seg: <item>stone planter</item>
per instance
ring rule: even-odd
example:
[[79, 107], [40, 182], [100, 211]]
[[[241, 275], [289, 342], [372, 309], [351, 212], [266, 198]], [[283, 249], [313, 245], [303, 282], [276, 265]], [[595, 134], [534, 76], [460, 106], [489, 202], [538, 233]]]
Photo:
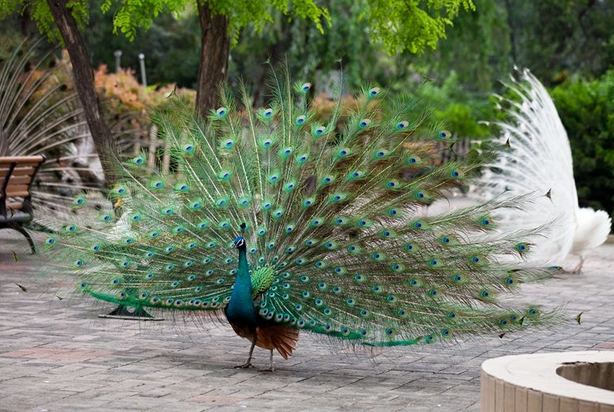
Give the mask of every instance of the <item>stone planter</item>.
[[543, 353], [502, 357], [489, 360], [482, 363], [481, 384], [481, 412], [614, 412], [614, 351], [587, 351], [580, 352]]

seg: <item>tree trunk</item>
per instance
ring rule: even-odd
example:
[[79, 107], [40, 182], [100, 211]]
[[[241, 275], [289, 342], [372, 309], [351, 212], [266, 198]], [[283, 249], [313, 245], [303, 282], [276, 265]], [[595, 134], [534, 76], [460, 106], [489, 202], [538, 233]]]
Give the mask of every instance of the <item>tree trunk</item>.
[[69, 0], [47, 0], [53, 16], [62, 36], [71, 61], [75, 86], [84, 109], [86, 120], [102, 165], [105, 176], [105, 184], [107, 188], [111, 188], [117, 179], [116, 171], [118, 159], [110, 129], [104, 120], [99, 100], [95, 89], [94, 72], [89, 60], [89, 55], [85, 43], [68, 6]]
[[219, 15], [213, 15], [208, 4], [204, 0], [197, 1], [199, 20], [201, 28], [201, 41], [200, 70], [198, 76], [198, 84], [196, 100], [196, 110], [204, 117], [210, 114], [211, 109], [217, 109], [219, 100], [218, 88], [222, 82], [226, 80], [228, 72], [228, 63], [230, 47], [230, 39], [228, 33], [228, 20], [225, 16]]

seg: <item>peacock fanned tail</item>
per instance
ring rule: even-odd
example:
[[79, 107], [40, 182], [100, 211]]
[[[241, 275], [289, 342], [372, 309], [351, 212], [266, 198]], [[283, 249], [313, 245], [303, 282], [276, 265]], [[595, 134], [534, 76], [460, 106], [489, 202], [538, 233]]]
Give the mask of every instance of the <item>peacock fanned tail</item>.
[[535, 239], [534, 251], [529, 257], [530, 262], [546, 264], [562, 264], [568, 254], [577, 254], [582, 258], [575, 271], [581, 270], [586, 252], [604, 243], [611, 228], [611, 220], [606, 212], [579, 207], [577, 192], [573, 173], [572, 154], [569, 138], [555, 106], [545, 87], [528, 69], [517, 71], [517, 76], [504, 83], [508, 90], [507, 97], [498, 96], [498, 108], [506, 118], [495, 123], [498, 135], [488, 141], [498, 147], [490, 161], [486, 161], [480, 177], [471, 182], [472, 190], [467, 194], [470, 199], [480, 202], [503, 196], [534, 195], [534, 200], [521, 209], [503, 209], [498, 214], [500, 230], [507, 231], [523, 228], [548, 227], [548, 234]]
[[286, 76], [273, 76], [272, 99], [269, 106], [252, 110], [250, 96], [243, 88], [239, 104], [228, 91], [222, 94], [223, 105], [203, 121], [179, 103], [156, 119], [162, 137], [167, 143], [174, 168], [165, 174], [149, 171], [144, 153], [126, 162], [121, 171], [123, 178], [112, 191], [113, 202], [120, 203], [124, 214], [117, 218], [113, 210], [92, 212], [84, 195], [74, 200], [74, 222], [64, 224], [60, 232], [47, 240], [48, 251], [60, 267], [72, 270], [80, 281], [80, 289], [98, 299], [129, 305], [190, 311], [221, 310], [228, 304], [237, 272], [237, 252], [230, 248], [243, 222], [253, 288], [259, 317], [291, 327], [368, 345], [387, 346], [427, 343], [461, 336], [488, 333], [496, 334], [547, 322], [557, 314], [541, 312], [537, 306], [503, 302], [498, 295], [513, 291], [520, 283], [549, 277], [552, 270], [530, 267], [522, 260], [531, 247], [532, 229], [504, 234], [492, 231], [497, 224], [492, 217], [500, 208], [519, 207], [519, 200], [492, 201], [478, 206], [426, 216], [425, 208], [454, 188], [464, 185], [480, 165], [475, 159], [439, 162], [440, 150], [449, 150], [454, 140], [449, 132], [436, 130], [427, 111], [422, 112], [408, 96], [392, 96], [377, 88], [367, 88], [351, 108], [338, 101], [326, 120], [308, 102], [310, 83], [292, 85]]

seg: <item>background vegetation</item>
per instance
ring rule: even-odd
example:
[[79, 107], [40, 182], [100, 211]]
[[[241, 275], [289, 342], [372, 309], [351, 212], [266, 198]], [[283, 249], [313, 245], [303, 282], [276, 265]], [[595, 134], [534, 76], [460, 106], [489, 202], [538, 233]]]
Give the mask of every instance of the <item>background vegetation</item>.
[[[490, 95], [501, 92], [500, 80], [512, 74], [514, 66], [529, 68], [550, 90], [569, 135], [573, 150], [575, 174], [581, 204], [614, 212], [614, 24], [614, 0], [473, 0], [476, 9], [460, 7], [443, 40], [436, 44], [424, 45], [422, 53], [413, 54], [411, 38], [405, 39], [403, 45], [373, 41], [383, 17], [364, 13], [376, 0], [323, 0], [315, 3], [328, 10], [330, 19], [324, 17], [320, 28], [311, 20], [289, 15], [284, 10], [270, 7], [268, 20], [241, 24], [232, 34], [234, 45], [230, 53], [228, 72], [230, 83], [237, 83], [241, 77], [253, 86], [254, 104], [261, 104], [268, 98], [261, 92], [267, 79], [268, 62], [286, 61], [292, 77], [314, 83], [316, 93], [335, 94], [333, 82], [343, 76], [344, 92], [355, 92], [366, 82], [398, 90], [410, 90], [437, 107], [436, 116], [459, 136], [474, 139], [488, 136], [492, 131], [477, 123], [497, 116]], [[107, 84], [118, 96], [127, 96], [141, 81], [138, 54], [145, 54], [148, 88], [132, 93], [143, 108], [134, 102], [110, 101], [105, 110], [121, 107], [139, 118], [147, 110], [175, 87], [196, 89], [198, 81], [201, 34], [198, 15], [189, 8], [182, 12], [162, 13], [152, 21], [149, 29], [134, 27], [134, 41], [114, 33], [113, 16], [117, 16], [119, 5], [113, 2], [107, 14], [100, 11], [104, 0], [89, 0], [88, 7], [87, 30], [83, 31], [93, 67], [105, 66], [108, 79], [116, 70], [115, 50], [122, 50], [121, 66], [127, 69], [122, 76], [132, 76], [133, 80]], [[5, 59], [12, 46], [19, 43], [19, 37], [37, 32], [26, 9], [24, 15], [6, 15], [0, 28], [0, 59]], [[149, 97], [157, 89], [161, 89], [157, 97]], [[391, 21], [398, 17], [391, 12]]]

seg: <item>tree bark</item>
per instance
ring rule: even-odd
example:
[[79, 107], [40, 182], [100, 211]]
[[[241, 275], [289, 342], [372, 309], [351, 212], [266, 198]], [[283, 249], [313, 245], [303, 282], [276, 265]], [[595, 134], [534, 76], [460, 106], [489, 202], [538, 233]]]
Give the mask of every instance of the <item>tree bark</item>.
[[204, 0], [197, 1], [199, 19], [201, 32], [200, 70], [198, 76], [198, 80], [196, 102], [196, 110], [201, 116], [205, 117], [210, 114], [211, 109], [217, 109], [219, 100], [218, 88], [222, 82], [226, 80], [228, 72], [228, 63], [230, 48], [230, 39], [228, 33], [228, 20], [225, 16], [213, 14], [208, 5]]
[[70, 0], [47, 0], [49, 7], [63, 39], [71, 61], [75, 86], [84, 109], [86, 120], [102, 165], [105, 176], [105, 186], [110, 189], [118, 178], [116, 174], [118, 159], [116, 150], [110, 129], [104, 120], [98, 96], [95, 89], [94, 72], [89, 60], [87, 48], [76, 22], [67, 5]]

